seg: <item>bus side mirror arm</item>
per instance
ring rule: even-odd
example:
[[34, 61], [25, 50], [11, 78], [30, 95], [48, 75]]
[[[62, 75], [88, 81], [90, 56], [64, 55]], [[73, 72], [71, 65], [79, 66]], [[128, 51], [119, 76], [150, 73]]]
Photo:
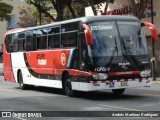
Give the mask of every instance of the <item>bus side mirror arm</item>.
[[93, 45], [93, 41], [92, 32], [89, 28], [88, 25], [84, 24], [81, 26], [84, 28], [84, 32], [87, 44], [89, 45]]
[[143, 22], [141, 26], [145, 26], [149, 27], [149, 28], [151, 31], [152, 36], [155, 42], [156, 41], [158, 40], [158, 32], [156, 27], [152, 24], [148, 22], [144, 22], [144, 24]]

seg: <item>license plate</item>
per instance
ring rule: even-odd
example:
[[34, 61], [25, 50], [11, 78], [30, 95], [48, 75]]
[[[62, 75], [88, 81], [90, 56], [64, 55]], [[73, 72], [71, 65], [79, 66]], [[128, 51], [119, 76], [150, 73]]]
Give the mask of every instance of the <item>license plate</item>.
[[128, 86], [128, 81], [122, 81], [121, 84], [121, 86]]
[[110, 82], [109, 85], [110, 88], [114, 88], [115, 87], [115, 83], [114, 82]]

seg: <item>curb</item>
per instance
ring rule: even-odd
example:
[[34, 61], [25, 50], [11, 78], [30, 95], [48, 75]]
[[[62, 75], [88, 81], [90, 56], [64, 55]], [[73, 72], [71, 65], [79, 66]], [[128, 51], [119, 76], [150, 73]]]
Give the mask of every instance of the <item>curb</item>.
[[160, 81], [151, 81], [151, 83], [160, 84]]

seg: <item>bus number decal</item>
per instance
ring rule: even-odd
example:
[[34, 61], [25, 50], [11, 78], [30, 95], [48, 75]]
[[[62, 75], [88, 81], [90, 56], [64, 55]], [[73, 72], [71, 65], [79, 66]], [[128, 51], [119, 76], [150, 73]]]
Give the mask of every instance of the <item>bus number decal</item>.
[[46, 65], [47, 64], [47, 60], [45, 58], [45, 54], [37, 54], [36, 59], [37, 57], [38, 63], [38, 65]]
[[39, 59], [38, 61], [38, 65], [46, 65], [47, 64], [47, 60], [43, 59]]
[[62, 53], [61, 56], [61, 61], [62, 65], [65, 65], [66, 63], [66, 57], [65, 53]]

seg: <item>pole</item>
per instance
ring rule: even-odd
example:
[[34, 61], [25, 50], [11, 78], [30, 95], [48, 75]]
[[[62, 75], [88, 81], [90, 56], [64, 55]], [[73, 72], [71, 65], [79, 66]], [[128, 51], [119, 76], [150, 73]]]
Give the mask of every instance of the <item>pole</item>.
[[[152, 42], [152, 56], [151, 60], [152, 66], [152, 77], [154, 81], [156, 80], [155, 73], [155, 47], [153, 38], [151, 38]], [[154, 24], [154, 23], [153, 16], [154, 18], [153, 13], [153, 0], [151, 0], [151, 23]]]

